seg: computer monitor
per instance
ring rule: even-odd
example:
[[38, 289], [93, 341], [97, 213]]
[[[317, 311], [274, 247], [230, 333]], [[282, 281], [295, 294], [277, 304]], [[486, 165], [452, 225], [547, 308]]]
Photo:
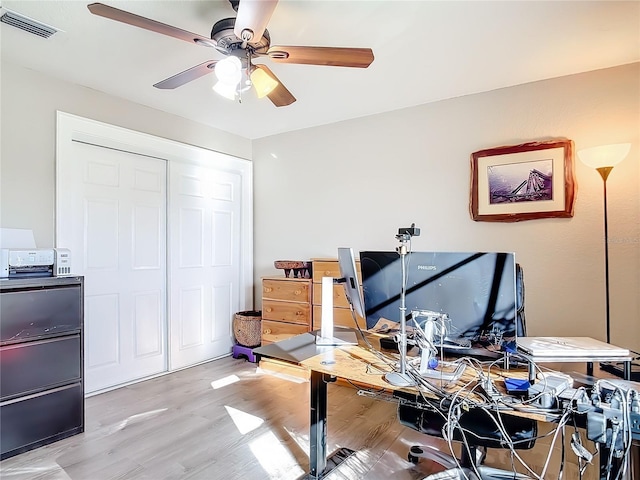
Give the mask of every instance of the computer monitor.
[[[446, 338], [462, 345], [470, 342], [479, 343], [498, 337], [511, 341], [524, 332], [516, 313], [516, 286], [515, 257], [513, 253], [487, 252], [411, 252], [406, 255], [406, 319], [410, 320], [412, 311], [423, 310], [447, 314], [450, 320], [450, 329]], [[396, 252], [374, 251], [361, 251], [360, 258], [367, 328], [371, 328], [382, 318], [395, 322], [400, 322], [400, 294], [402, 286], [402, 272], [400, 255]]]
[[341, 278], [344, 283], [345, 294], [349, 302], [355, 311], [360, 317], [365, 318], [365, 313], [364, 302], [362, 298], [360, 284], [357, 273], [355, 261], [355, 257], [351, 248], [342, 247], [338, 249], [338, 259]]

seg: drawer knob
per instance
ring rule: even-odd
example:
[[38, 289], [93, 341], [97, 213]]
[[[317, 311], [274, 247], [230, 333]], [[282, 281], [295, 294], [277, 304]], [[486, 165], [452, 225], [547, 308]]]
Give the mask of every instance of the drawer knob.
[[294, 294], [296, 295], [300, 295], [301, 293], [301, 291], [299, 290], [295, 290]]
[[267, 307], [265, 310], [268, 312], [272, 312], [272, 308], [271, 307]]
[[299, 311], [296, 311], [296, 315], [298, 316], [303, 315], [303, 312]]
[[272, 291], [272, 288], [268, 287], [265, 287], [264, 290], [265, 293], [268, 293]]
[[271, 334], [271, 329], [267, 328], [263, 330], [263, 334]]

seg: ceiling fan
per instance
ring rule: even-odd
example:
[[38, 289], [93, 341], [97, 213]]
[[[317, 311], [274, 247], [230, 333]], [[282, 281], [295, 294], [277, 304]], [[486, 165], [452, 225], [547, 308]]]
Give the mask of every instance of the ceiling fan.
[[[214, 48], [228, 58], [221, 60], [209, 60], [170, 77], [155, 84], [154, 87], [161, 89], [174, 89], [214, 71], [219, 80], [214, 88], [218, 93], [233, 99], [238, 91], [243, 91], [253, 86], [259, 97], [267, 96], [276, 107], [286, 106], [291, 104], [297, 100], [266, 65], [252, 63], [254, 57], [267, 57], [275, 62], [282, 63], [367, 68], [374, 59], [372, 50], [368, 48], [321, 47], [309, 46], [271, 46], [270, 34], [266, 28], [279, 0], [228, 0], [238, 15], [234, 18], [227, 18], [220, 20], [213, 25], [210, 38], [205, 37], [191, 32], [100, 3], [89, 4], [88, 9], [93, 14], [189, 42], [197, 45]], [[245, 78], [244, 86], [240, 85], [242, 74]]]

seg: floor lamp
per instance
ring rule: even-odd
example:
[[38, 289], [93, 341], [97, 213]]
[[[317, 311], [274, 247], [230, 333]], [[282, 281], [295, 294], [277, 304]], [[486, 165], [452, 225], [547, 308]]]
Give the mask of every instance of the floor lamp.
[[609, 291], [609, 270], [608, 247], [607, 199], [606, 181], [609, 175], [614, 166], [622, 161], [628, 154], [631, 146], [630, 142], [621, 144], [616, 144], [594, 147], [578, 151], [578, 155], [581, 161], [588, 166], [597, 170], [603, 179], [604, 193], [604, 236], [605, 258], [605, 284], [606, 328], [606, 341], [610, 344], [610, 314]]

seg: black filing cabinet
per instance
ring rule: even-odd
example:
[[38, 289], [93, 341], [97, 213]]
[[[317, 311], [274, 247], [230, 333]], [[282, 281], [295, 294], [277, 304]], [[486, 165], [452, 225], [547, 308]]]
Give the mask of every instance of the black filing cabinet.
[[11, 279], [0, 280], [0, 446], [1, 460], [84, 431], [83, 334], [84, 292], [83, 277]]

